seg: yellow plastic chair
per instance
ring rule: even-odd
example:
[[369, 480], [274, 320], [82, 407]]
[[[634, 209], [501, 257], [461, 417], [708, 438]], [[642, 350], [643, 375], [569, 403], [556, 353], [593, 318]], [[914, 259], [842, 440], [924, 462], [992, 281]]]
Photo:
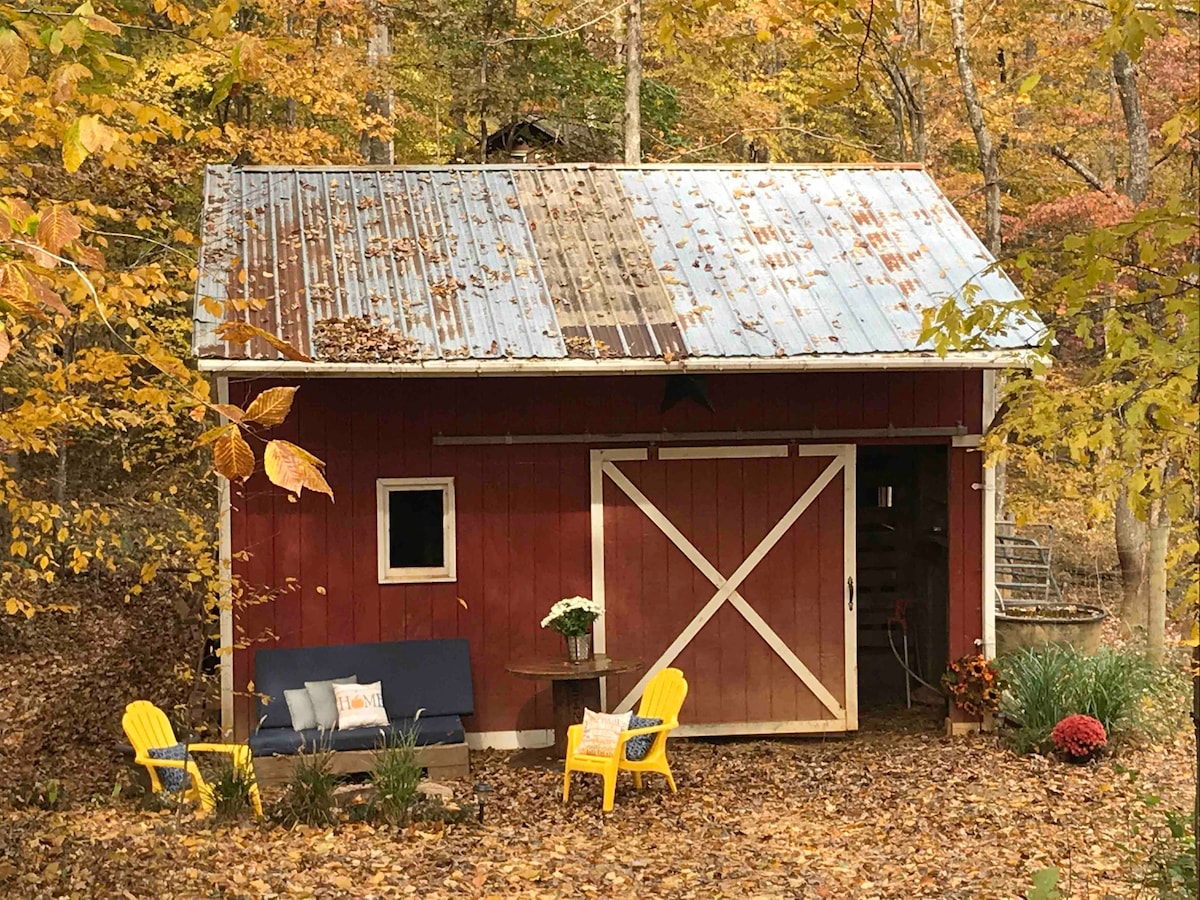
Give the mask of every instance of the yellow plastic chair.
[[[613, 755], [605, 757], [578, 754], [575, 749], [581, 741], [583, 726], [579, 724], [571, 726], [568, 731], [568, 745], [564, 768], [563, 802], [568, 802], [572, 771], [601, 774], [604, 781], [603, 811], [608, 812], [613, 809], [618, 771], [630, 771], [633, 775], [635, 788], [642, 789], [642, 773], [655, 772], [664, 776], [672, 792], [677, 791], [666, 753], [667, 734], [678, 726], [678, 715], [688, 692], [688, 685], [680, 669], [666, 668], [656, 674], [647, 685], [637, 713], [640, 717], [663, 719], [661, 725], [632, 729], [622, 732]], [[625, 757], [625, 743], [634, 736], [654, 734], [655, 738], [644, 759], [632, 762]]]
[[[198, 803], [204, 811], [211, 811], [214, 805], [211, 788], [205, 783], [195, 762], [190, 756], [194, 752], [229, 753], [234, 766], [253, 775], [252, 753], [249, 747], [243, 744], [217, 743], [187, 743], [188, 760], [171, 760], [150, 758], [148, 749], [171, 746], [178, 743], [168, 718], [159, 708], [147, 701], [139, 700], [128, 704], [122, 719], [123, 729], [135, 752], [135, 763], [144, 765], [148, 771], [152, 789], [157, 794], [164, 789], [157, 770], [169, 768], [186, 769], [190, 776], [189, 784], [183, 794], [185, 798]], [[262, 817], [261, 797], [256, 783], [251, 780], [250, 798], [257, 816]]]

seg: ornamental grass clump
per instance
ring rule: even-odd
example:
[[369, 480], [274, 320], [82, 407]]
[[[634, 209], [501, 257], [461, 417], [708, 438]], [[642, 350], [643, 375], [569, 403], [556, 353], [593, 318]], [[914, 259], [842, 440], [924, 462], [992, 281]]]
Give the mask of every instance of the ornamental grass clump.
[[411, 820], [413, 808], [420, 796], [419, 787], [423, 770], [417, 758], [417, 732], [415, 728], [403, 730], [391, 737], [375, 754], [370, 781], [378, 793], [373, 812], [383, 822], [393, 825], [407, 824]]
[[293, 773], [273, 813], [273, 819], [286, 826], [302, 825], [325, 827], [333, 824], [337, 821], [334, 792], [338, 782], [338, 776], [332, 772], [332, 754], [328, 749], [320, 747], [311, 752], [303, 752], [296, 755]]
[[1051, 740], [1055, 748], [1070, 762], [1083, 763], [1093, 759], [1107, 744], [1107, 736], [1103, 724], [1091, 715], [1073, 714], [1062, 719], [1054, 728], [1051, 734]]
[[602, 608], [598, 602], [581, 596], [562, 599], [555, 603], [541, 622], [541, 628], [550, 627], [567, 637], [576, 637], [588, 634], [595, 620], [601, 616]]
[[213, 805], [214, 818], [220, 822], [228, 822], [243, 819], [253, 808], [252, 792], [255, 785], [254, 770], [233, 764], [232, 759], [223, 758], [216, 770], [207, 780], [206, 787], [210, 794]]
[[1077, 714], [1093, 717], [1102, 725], [1108, 742], [1126, 733], [1153, 733], [1158, 712], [1154, 696], [1156, 669], [1146, 656], [1104, 648], [1090, 656], [1064, 645], [1050, 645], [1040, 648], [1026, 648], [1010, 654], [999, 660], [1004, 684], [1001, 712], [1018, 726], [1012, 740], [1018, 752], [1047, 752], [1053, 749], [1052, 730], [1066, 717]]

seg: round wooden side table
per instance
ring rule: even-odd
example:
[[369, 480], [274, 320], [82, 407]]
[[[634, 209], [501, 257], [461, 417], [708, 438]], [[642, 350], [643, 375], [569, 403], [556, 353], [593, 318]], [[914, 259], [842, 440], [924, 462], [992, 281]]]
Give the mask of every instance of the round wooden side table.
[[572, 663], [564, 659], [547, 657], [524, 659], [510, 662], [505, 670], [516, 676], [538, 680], [551, 681], [555, 739], [553, 754], [555, 759], [565, 759], [567, 743], [567, 732], [570, 725], [582, 722], [584, 707], [600, 711], [600, 678], [636, 670], [642, 667], [641, 659], [614, 659], [599, 654], [592, 659], [579, 663]]

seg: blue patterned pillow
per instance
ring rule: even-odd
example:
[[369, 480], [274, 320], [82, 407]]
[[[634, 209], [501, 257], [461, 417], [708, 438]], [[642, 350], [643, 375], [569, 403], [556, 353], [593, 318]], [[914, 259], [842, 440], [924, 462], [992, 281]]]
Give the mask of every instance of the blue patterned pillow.
[[[635, 736], [627, 741], [625, 747], [625, 756], [628, 761], [639, 761], [644, 760], [650, 749], [654, 740], [658, 737], [658, 733], [647, 734]], [[661, 725], [664, 721], [660, 718], [641, 717], [634, 715], [630, 719], [629, 729], [634, 729]]]
[[[155, 771], [164, 790], [171, 793], [179, 792], [186, 789], [190, 780], [190, 776], [186, 769], [181, 768], [155, 767]], [[177, 743], [170, 746], [158, 748], [148, 748], [147, 754], [151, 759], [174, 760], [187, 760], [186, 744], [182, 743]]]

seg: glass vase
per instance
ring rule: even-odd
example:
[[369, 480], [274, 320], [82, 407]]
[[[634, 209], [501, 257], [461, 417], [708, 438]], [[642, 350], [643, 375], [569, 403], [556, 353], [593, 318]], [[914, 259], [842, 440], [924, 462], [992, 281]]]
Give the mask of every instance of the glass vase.
[[581, 664], [593, 658], [592, 634], [589, 632], [582, 635], [564, 636], [566, 643], [568, 661], [573, 664]]

